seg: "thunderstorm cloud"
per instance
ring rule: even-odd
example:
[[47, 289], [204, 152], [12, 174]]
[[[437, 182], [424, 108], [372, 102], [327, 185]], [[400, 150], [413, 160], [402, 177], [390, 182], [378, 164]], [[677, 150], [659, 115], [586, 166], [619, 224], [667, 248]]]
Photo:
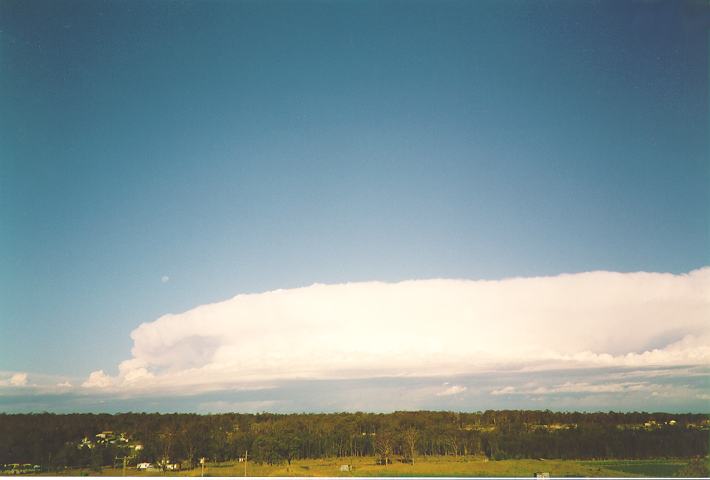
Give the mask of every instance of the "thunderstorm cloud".
[[[404, 281], [397, 283], [368, 282], [313, 286], [237, 296], [221, 302], [199, 306], [183, 313], [165, 315], [132, 331], [132, 357], [119, 365], [116, 377], [100, 371], [93, 371], [82, 387], [102, 389], [167, 389], [190, 385], [196, 392], [229, 388], [262, 388], [271, 381], [462, 375], [495, 370], [544, 371], [559, 369], [634, 368], [710, 365], [710, 267], [684, 274], [592, 272], [542, 277], [482, 281], [441, 279]], [[579, 384], [560, 386], [560, 390], [588, 390], [600, 387]], [[501, 396], [517, 392], [512, 385], [490, 393]], [[439, 393], [450, 396], [464, 391], [463, 387], [453, 386]], [[617, 382], [616, 390], [644, 388]]]

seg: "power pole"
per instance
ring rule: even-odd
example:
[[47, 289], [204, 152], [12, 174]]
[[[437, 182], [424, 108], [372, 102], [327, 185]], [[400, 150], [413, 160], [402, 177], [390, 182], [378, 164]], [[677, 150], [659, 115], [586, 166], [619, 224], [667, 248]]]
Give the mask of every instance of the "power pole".
[[247, 475], [247, 469], [248, 453], [248, 449], [246, 452], [245, 450], [244, 468], [244, 477], [248, 476]]

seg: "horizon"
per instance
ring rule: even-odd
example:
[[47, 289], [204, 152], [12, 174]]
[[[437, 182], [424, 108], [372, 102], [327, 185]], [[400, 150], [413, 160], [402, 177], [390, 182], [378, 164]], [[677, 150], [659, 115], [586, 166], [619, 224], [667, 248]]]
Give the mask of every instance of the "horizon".
[[677, 415], [707, 415], [707, 412], [675, 412], [653, 411], [580, 411], [547, 409], [543, 410], [537, 409], [520, 409], [506, 410], [486, 409], [488, 410], [470, 411], [438, 410], [399, 410], [387, 412], [359, 411], [308, 412], [294, 412], [282, 413], [266, 411], [248, 412], [227, 411], [223, 412], [208, 412], [204, 413], [171, 411], [172, 412], [146, 411], [89, 412], [58, 413], [54, 412], [28, 412], [14, 413], [0, 412], [0, 415], [54, 415], [58, 416], [73, 415], [107, 415], [111, 416], [128, 415], [192, 415], [201, 416], [234, 415], [257, 416], [261, 415], [282, 416], [289, 416], [293, 415], [302, 416], [337, 415], [384, 415], [426, 413], [445, 413], [479, 415], [489, 412], [503, 412], [507, 411], [548, 412], [556, 414], [580, 414], [584, 415], [616, 413], [620, 414]]
[[709, 412], [710, 400], [710, 77], [707, 7], [692, 1], [399, 1], [93, 1], [0, 1], [0, 316], [0, 412], [82, 412], [129, 409], [192, 412], [286, 412], [504, 410]]

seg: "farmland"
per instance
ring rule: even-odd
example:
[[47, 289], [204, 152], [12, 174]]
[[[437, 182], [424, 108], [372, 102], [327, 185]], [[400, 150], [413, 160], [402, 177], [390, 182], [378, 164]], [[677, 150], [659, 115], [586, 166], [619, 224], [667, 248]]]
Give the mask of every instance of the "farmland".
[[[478, 457], [433, 456], [415, 460], [415, 465], [398, 462], [386, 466], [378, 464], [376, 457], [338, 458], [295, 460], [290, 465], [272, 465], [247, 462], [247, 476], [297, 476], [381, 477], [438, 476], [457, 477], [479, 476], [486, 477], [530, 477], [537, 472], [545, 472], [554, 477], [618, 477], [673, 476], [688, 464], [688, 460], [669, 459], [598, 461], [525, 459], [493, 461]], [[206, 464], [204, 476], [214, 477], [243, 476], [245, 471], [243, 462], [221, 462]], [[123, 470], [119, 468], [104, 468], [99, 470], [81, 469], [68, 469], [58, 474], [76, 476], [123, 476]], [[152, 471], [140, 472], [133, 468], [127, 468], [126, 476], [201, 476], [201, 468], [169, 472]], [[340, 471], [342, 465], [352, 465], [352, 471]]]

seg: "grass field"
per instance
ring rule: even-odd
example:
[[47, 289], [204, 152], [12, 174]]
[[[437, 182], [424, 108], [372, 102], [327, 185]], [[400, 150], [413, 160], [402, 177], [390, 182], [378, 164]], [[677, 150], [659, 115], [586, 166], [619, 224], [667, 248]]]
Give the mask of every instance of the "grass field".
[[622, 472], [626, 475], [636, 475], [656, 477], [668, 477], [673, 476], [688, 463], [687, 461], [659, 460], [617, 460], [613, 461], [605, 461], [581, 462], [590, 466], [595, 466]]
[[[352, 459], [340, 458], [294, 461], [290, 466], [284, 465], [271, 466], [247, 463], [247, 476], [303, 476], [376, 477], [439, 476], [456, 477], [479, 476], [502, 477], [510, 476], [531, 477], [537, 472], [546, 472], [555, 477], [627, 477], [650, 476], [672, 476], [689, 462], [682, 460], [637, 460], [593, 461], [559, 460], [511, 460], [489, 461], [480, 458], [468, 457], [423, 457], [416, 459], [414, 466], [398, 462], [386, 466], [377, 465], [373, 457], [357, 457]], [[205, 476], [244, 476], [244, 463], [226, 462], [217, 464], [208, 464], [205, 469]], [[159, 471], [140, 472], [133, 468], [128, 468], [126, 474], [132, 476], [200, 476], [200, 469], [163, 473]], [[105, 468], [100, 472], [76, 469], [64, 471], [64, 475], [81, 476], [122, 476], [122, 469]], [[340, 472], [340, 465], [351, 464], [354, 469], [349, 472]]]

